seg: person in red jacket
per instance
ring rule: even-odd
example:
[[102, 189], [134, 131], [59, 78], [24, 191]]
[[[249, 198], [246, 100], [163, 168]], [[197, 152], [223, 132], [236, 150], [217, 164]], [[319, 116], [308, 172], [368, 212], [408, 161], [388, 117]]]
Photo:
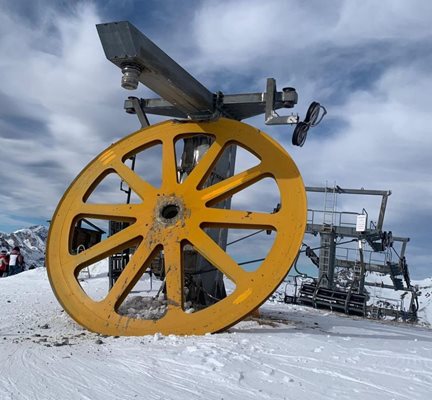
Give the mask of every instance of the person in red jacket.
[[0, 277], [5, 277], [8, 275], [9, 263], [9, 255], [8, 255], [6, 250], [2, 250], [0, 254]]
[[22, 255], [18, 246], [14, 247], [9, 256], [9, 272], [8, 276], [14, 275], [19, 273], [23, 271], [24, 267], [24, 259]]

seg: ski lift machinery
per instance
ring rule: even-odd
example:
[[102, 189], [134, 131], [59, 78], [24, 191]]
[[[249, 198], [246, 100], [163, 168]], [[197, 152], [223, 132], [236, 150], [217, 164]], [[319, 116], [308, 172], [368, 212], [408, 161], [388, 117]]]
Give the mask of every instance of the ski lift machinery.
[[[309, 128], [318, 124], [326, 112], [318, 102], [311, 103], [304, 121], [294, 114], [279, 116], [276, 109], [291, 108], [297, 103], [297, 93], [293, 87], [277, 91], [275, 79], [267, 79], [266, 91], [262, 93], [228, 94], [211, 92], [180, 66], [129, 22], [116, 22], [96, 25], [106, 58], [122, 70], [121, 86], [132, 91], [141, 82], [161, 98], [141, 99], [129, 96], [125, 103], [126, 112], [137, 115], [143, 128], [110, 146], [86, 166], [66, 191], [53, 216], [47, 245], [47, 268], [50, 282], [57, 299], [74, 320], [91, 331], [109, 335], [198, 334], [221, 331], [235, 324], [261, 305], [275, 290], [287, 274], [300, 248], [306, 227], [307, 212], [305, 188], [299, 171], [288, 153], [274, 140], [263, 132], [239, 121], [264, 113], [266, 125], [295, 125], [292, 141], [294, 145], [303, 146]], [[150, 321], [118, 314], [119, 306], [146, 270], [156, 253], [163, 254], [166, 312], [160, 319]], [[254, 271], [246, 271], [226, 253], [226, 228], [257, 229], [275, 232], [274, 243], [260, 267]], [[83, 291], [77, 278], [81, 269], [132, 246], [133, 254], [103, 300], [94, 300]], [[269, 213], [230, 209], [230, 198], [265, 177], [273, 179], [280, 193], [281, 206]], [[70, 250], [75, 224], [82, 218], [98, 218], [125, 223], [122, 230], [78, 254]], [[93, 190], [105, 176], [114, 171], [143, 200], [136, 204], [93, 204], [86, 201]], [[156, 144], [162, 147], [161, 185], [157, 188], [142, 179], [125, 163], [138, 152]], [[193, 265], [195, 281], [205, 289], [199, 312], [185, 312], [185, 272], [198, 258], [202, 261]], [[232, 142], [259, 158], [259, 165], [234, 175], [235, 148]], [[185, 142], [180, 169], [176, 163], [175, 141], [182, 138]], [[174, 118], [150, 127], [146, 113]], [[227, 296], [224, 285], [224, 275], [235, 283], [235, 290]], [[207, 182], [216, 164], [218, 169], [212, 184]]]

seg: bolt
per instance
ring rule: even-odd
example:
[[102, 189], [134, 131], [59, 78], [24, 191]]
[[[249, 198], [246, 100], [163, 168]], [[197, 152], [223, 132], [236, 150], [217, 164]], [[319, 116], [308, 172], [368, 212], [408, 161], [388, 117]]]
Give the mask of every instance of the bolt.
[[137, 89], [139, 81], [138, 79], [140, 74], [141, 74], [141, 70], [139, 67], [131, 65], [127, 65], [122, 68], [123, 77], [122, 75], [121, 86], [124, 88], [128, 90], [133, 90]]

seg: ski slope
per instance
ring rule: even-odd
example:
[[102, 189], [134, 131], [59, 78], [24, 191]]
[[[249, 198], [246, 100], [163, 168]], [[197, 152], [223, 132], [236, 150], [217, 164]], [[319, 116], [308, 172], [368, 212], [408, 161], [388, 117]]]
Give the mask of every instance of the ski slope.
[[[371, 321], [303, 307], [267, 302], [261, 309], [261, 318], [245, 320], [224, 333], [211, 335], [186, 337], [153, 335], [141, 337], [104, 337], [87, 331], [74, 323], [58, 304], [51, 290], [44, 267], [0, 280], [0, 356], [1, 362], [0, 399], [44, 399], [86, 399], [90, 400], [133, 399], [336, 399], [364, 400], [369, 399], [430, 399], [432, 387], [432, 330], [425, 327]], [[85, 282], [92, 290], [103, 290], [107, 284], [107, 278], [100, 275]]]

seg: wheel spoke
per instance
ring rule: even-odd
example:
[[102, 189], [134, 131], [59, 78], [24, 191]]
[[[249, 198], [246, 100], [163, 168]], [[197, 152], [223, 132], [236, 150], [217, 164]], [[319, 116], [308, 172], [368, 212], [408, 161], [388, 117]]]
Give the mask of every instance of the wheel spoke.
[[68, 256], [68, 261], [63, 268], [74, 271], [76, 267], [79, 265], [87, 266], [93, 263], [101, 260], [127, 247], [129, 243], [133, 244], [142, 233], [137, 226], [131, 225], [112, 236], [93, 246], [75, 255]]
[[144, 240], [138, 247], [128, 263], [116, 281], [103, 302], [107, 303], [113, 309], [120, 305], [133, 288], [144, 272], [144, 270], [155, 249], [156, 245], [152, 245], [152, 247], [145, 246], [147, 244]]
[[194, 232], [193, 236], [189, 238], [192, 244], [201, 255], [214, 266], [236, 284], [246, 279], [248, 274], [247, 272], [242, 269], [239, 265], [202, 230], [198, 230]]
[[156, 188], [144, 180], [136, 173], [126, 165], [120, 161], [115, 162], [113, 161], [112, 165], [115, 170], [118, 174], [129, 186], [139, 197], [143, 200], [156, 195]]
[[177, 166], [174, 143], [172, 139], [169, 138], [163, 141], [162, 158], [162, 185], [164, 189], [169, 191], [173, 191], [177, 182]]
[[105, 219], [114, 218], [118, 221], [124, 220], [126, 221], [135, 220], [137, 213], [137, 206], [133, 204], [99, 204], [83, 203], [79, 209], [79, 215], [81, 216], [93, 218], [101, 218]]
[[207, 203], [214, 204], [227, 198], [249, 186], [261, 179], [268, 174], [263, 167], [262, 164], [256, 166], [233, 176], [219, 182], [211, 186], [200, 191], [201, 198]]
[[231, 210], [215, 208], [207, 208], [196, 218], [199, 218], [205, 226], [207, 224], [211, 225], [235, 228], [256, 229], [262, 229], [277, 230], [278, 225], [278, 220], [277, 215], [268, 213], [246, 211], [240, 210]]
[[190, 185], [191, 188], [196, 189], [201, 182], [203, 181], [210, 171], [224, 147], [225, 143], [226, 142], [214, 141], [205, 154], [204, 154], [185, 181], [185, 185]]
[[164, 259], [166, 279], [166, 287], [168, 303], [168, 309], [178, 309], [182, 307], [183, 301], [183, 274], [181, 265], [182, 261], [181, 247], [180, 243], [174, 241], [164, 246]]

